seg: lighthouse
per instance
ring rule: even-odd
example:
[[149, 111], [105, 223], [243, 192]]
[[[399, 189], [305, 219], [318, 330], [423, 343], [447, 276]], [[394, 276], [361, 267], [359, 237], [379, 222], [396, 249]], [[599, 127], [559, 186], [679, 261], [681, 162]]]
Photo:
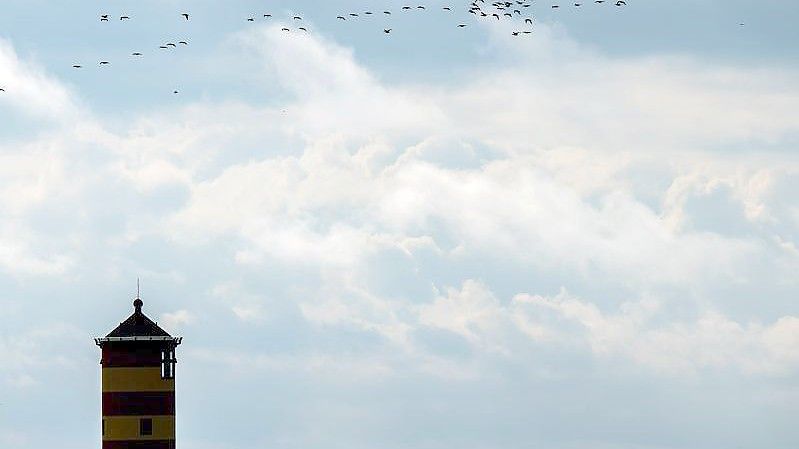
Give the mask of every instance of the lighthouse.
[[181, 342], [181, 337], [172, 337], [142, 312], [143, 301], [137, 296], [133, 303], [134, 312], [105, 337], [94, 340], [101, 349], [102, 383], [102, 449], [175, 449], [175, 382], [176, 348]]

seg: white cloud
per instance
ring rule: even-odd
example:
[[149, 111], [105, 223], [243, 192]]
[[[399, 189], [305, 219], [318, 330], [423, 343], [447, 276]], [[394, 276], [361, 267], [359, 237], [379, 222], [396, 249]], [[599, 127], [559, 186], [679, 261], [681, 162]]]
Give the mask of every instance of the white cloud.
[[190, 325], [196, 321], [196, 317], [190, 311], [183, 309], [162, 314], [159, 321], [160, 325], [170, 332], [176, 332], [188, 325]]
[[79, 351], [78, 356], [72, 351], [74, 347], [88, 348], [86, 334], [73, 326], [65, 324], [57, 324], [49, 326], [33, 328], [24, 332], [14, 335], [0, 335], [0, 381], [16, 388], [31, 387], [39, 385], [42, 378], [51, 379], [55, 371], [62, 370], [75, 370], [80, 363], [87, 362], [84, 358], [85, 351]]
[[759, 322], [739, 323], [713, 311], [702, 312], [693, 321], [666, 319], [664, 325], [662, 305], [650, 300], [626, 303], [612, 313], [602, 312], [594, 303], [576, 298], [563, 291], [558, 296], [550, 297], [519, 295], [513, 298], [513, 316], [523, 329], [530, 327], [541, 330], [532, 335], [534, 339], [558, 343], [583, 344], [599, 357], [622, 357], [665, 374], [692, 374], [707, 368], [734, 368], [749, 373], [784, 375], [799, 369], [799, 353], [785, 348], [799, 343], [799, 322], [796, 317], [786, 316], [767, 326]]
[[38, 117], [60, 120], [72, 117], [80, 113], [80, 109], [76, 104], [73, 94], [61, 83], [45, 73], [41, 67], [29, 61], [24, 61], [20, 59], [10, 42], [0, 38], [0, 82], [5, 90], [1, 100], [10, 102], [15, 108]]

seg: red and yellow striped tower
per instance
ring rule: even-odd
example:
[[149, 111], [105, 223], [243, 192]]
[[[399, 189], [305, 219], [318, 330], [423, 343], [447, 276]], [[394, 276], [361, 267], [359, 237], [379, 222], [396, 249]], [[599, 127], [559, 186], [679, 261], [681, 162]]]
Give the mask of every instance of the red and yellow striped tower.
[[181, 342], [181, 338], [171, 336], [141, 312], [143, 302], [137, 297], [134, 302], [135, 312], [104, 338], [98, 338], [94, 340], [102, 351], [102, 449], [175, 449], [175, 349]]

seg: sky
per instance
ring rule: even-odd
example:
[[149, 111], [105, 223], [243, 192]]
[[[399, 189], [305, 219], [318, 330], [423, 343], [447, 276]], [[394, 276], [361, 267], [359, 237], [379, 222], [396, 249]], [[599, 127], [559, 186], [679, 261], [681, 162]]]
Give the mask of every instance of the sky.
[[[467, 2], [426, 1], [427, 9], [401, 13], [397, 1], [137, 1], [60, 2], [5, 0], [0, 18], [0, 171], [0, 447], [11, 449], [81, 449], [100, 446], [100, 365], [93, 337], [105, 335], [130, 314], [139, 277], [145, 313], [183, 341], [177, 352], [177, 441], [182, 449], [665, 449], [796, 448], [799, 405], [799, 76], [799, 5], [786, 0], [628, 0], [625, 7], [587, 2], [579, 8], [534, 0], [532, 27], [510, 20], [478, 20], [466, 11]], [[369, 9], [395, 13], [339, 20], [335, 16]], [[189, 44], [161, 51], [158, 46], [182, 40]]]

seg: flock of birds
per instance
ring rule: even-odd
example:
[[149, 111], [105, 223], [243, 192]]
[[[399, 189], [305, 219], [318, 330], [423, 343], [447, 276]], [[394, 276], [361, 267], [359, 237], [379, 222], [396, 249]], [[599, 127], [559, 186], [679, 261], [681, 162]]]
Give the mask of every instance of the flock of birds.
[[[509, 20], [519, 24], [519, 28], [511, 32], [512, 36], [532, 35], [534, 18], [529, 12], [535, 0], [494, 1], [490, 3], [485, 0], [472, 0], [465, 8], [474, 18], [494, 21]], [[343, 13], [336, 16], [336, 20], [343, 22], [355, 20], [372, 16], [390, 16], [395, 13], [405, 13], [413, 11], [427, 11], [428, 7], [424, 5], [411, 6], [406, 4], [395, 11], [389, 10], [367, 11]], [[175, 42], [165, 42], [158, 46], [158, 51], [166, 51], [189, 45], [188, 39]], [[113, 16], [105, 13], [99, 15], [99, 21], [104, 22], [118, 21], [123, 22], [133, 20], [130, 15]], [[627, 0], [586, 0], [596, 5], [606, 4], [621, 7], [627, 6]], [[294, 14], [290, 16], [291, 22], [297, 24], [296, 31], [308, 33], [309, 29], [303, 24], [303, 16]], [[243, 18], [247, 22], [255, 22], [256, 18], [266, 20], [273, 18], [271, 12]], [[563, 7], [580, 8], [584, 6], [582, 0], [574, 1]], [[193, 18], [187, 11], [175, 18], [184, 21], [189, 21]], [[441, 6], [441, 11], [445, 13], [453, 13], [455, 9], [451, 6]], [[145, 56], [143, 51], [133, 51], [129, 57], [138, 58]], [[72, 68], [78, 70], [86, 67], [81, 63], [73, 63]], [[108, 66], [112, 62], [108, 60], [100, 60], [98, 66]], [[383, 34], [388, 35], [392, 34], [393, 28], [382, 28]], [[561, 8], [561, 4], [552, 4], [548, 6], [554, 10]], [[292, 27], [284, 26], [280, 31], [287, 32], [292, 32]], [[456, 23], [457, 28], [466, 28], [468, 23]], [[178, 94], [179, 90], [173, 90], [173, 94]], [[0, 86], [0, 93], [6, 91]]]

